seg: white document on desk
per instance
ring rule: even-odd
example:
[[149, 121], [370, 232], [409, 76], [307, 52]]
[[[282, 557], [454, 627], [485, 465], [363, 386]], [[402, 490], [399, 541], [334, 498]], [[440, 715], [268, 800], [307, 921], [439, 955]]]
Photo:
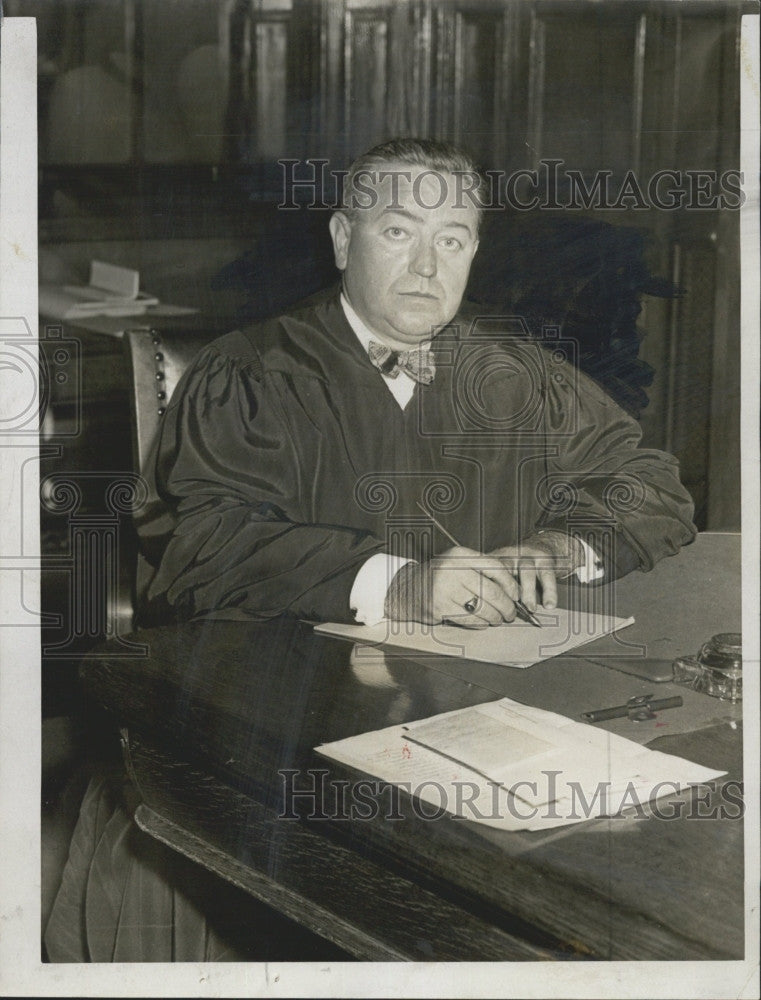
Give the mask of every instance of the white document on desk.
[[633, 624], [634, 619], [595, 614], [576, 610], [557, 609], [549, 612], [541, 609], [535, 612], [542, 628], [517, 620], [511, 623], [479, 629], [467, 629], [451, 625], [427, 625], [415, 622], [394, 622], [385, 620], [373, 626], [326, 623], [315, 626], [316, 632], [350, 639], [367, 644], [378, 644], [423, 653], [453, 656], [518, 668], [524, 668], [548, 658], [569, 652], [590, 641]]
[[317, 747], [318, 753], [388, 783], [402, 787], [424, 805], [416, 813], [434, 818], [445, 813], [508, 831], [549, 829], [638, 808], [664, 795], [674, 795], [691, 785], [712, 780], [724, 774], [680, 758], [648, 749], [610, 732], [506, 699], [445, 713], [426, 720], [390, 727]]

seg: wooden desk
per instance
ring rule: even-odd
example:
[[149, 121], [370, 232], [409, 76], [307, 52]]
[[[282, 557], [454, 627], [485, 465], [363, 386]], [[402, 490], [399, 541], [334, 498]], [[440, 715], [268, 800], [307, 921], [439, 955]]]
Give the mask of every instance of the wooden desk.
[[[364, 959], [468, 960], [597, 959], [735, 959], [743, 956], [743, 837], [736, 783], [742, 778], [742, 747], [737, 708], [695, 693], [699, 730], [679, 733], [679, 709], [664, 714], [673, 724], [640, 733], [639, 740], [728, 772], [726, 776], [675, 819], [640, 818], [600, 820], [542, 833], [505, 833], [447, 816], [426, 822], [403, 791], [392, 802], [388, 787], [378, 815], [364, 821], [343, 818], [335, 781], [356, 779], [312, 752], [319, 743], [508, 695], [574, 716], [582, 709], [616, 703], [621, 693], [640, 693], [637, 679], [582, 657], [517, 671], [438, 658], [358, 656], [349, 642], [315, 636], [308, 625], [280, 619], [267, 625], [207, 621], [141, 633], [149, 653], [144, 658], [94, 657], [83, 666], [87, 688], [128, 727], [124, 737], [129, 766], [142, 801], [136, 816], [142, 827]], [[733, 629], [739, 569], [739, 538], [708, 534], [648, 575], [636, 574], [618, 585], [643, 637], [659, 642], [660, 653], [694, 652], [711, 631]], [[657, 593], [680, 608], [673, 649], [646, 619]], [[323, 786], [321, 794], [296, 803], [301, 820], [282, 818], [289, 804], [282, 770], [296, 769], [298, 788]], [[691, 584], [666, 598], [675, 574]], [[686, 693], [664, 683], [658, 693]], [[711, 574], [710, 589], [695, 583]], [[707, 611], [708, 594], [716, 620]]]

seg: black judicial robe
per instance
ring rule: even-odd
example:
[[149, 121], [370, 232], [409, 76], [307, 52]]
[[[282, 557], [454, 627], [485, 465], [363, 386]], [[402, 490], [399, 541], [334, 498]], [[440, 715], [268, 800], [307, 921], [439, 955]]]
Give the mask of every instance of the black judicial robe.
[[421, 559], [451, 546], [423, 517], [415, 502], [422, 501], [463, 545], [483, 552], [518, 542], [543, 526], [576, 531], [602, 554], [608, 579], [637, 567], [645, 571], [694, 537], [691, 499], [678, 480], [677, 460], [663, 452], [639, 448], [640, 426], [566, 359], [567, 345], [548, 350], [498, 324], [455, 320], [432, 341], [438, 370], [431, 386], [420, 385], [403, 411], [350, 328], [336, 294], [322, 302], [221, 338], [204, 349], [183, 377], [167, 409], [148, 471], [155, 498], [137, 518], [143, 552], [155, 570], [147, 591], [148, 607], [170, 606], [181, 618], [197, 615], [267, 618], [286, 612], [308, 619], [353, 621], [348, 597], [357, 571], [370, 556], [386, 550]]

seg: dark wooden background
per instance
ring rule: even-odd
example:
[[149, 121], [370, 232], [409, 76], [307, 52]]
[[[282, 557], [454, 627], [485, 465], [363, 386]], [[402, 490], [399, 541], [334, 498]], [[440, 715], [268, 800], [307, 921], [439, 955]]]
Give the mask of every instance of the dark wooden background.
[[[214, 279], [231, 262], [263, 246], [267, 216], [279, 195], [278, 157], [328, 159], [337, 170], [370, 144], [396, 133], [435, 136], [466, 144], [487, 168], [508, 171], [537, 167], [542, 159], [557, 159], [591, 179], [595, 171], [610, 170], [613, 191], [630, 168], [645, 182], [659, 169], [721, 171], [739, 168], [740, 6], [733, 3], [476, 0], [7, 0], [6, 13], [38, 15], [40, 43], [41, 273], [49, 278], [84, 277], [91, 256], [141, 268], [143, 286], [167, 299], [233, 315], [236, 293]], [[668, 211], [654, 209], [574, 212], [644, 231], [651, 270], [684, 290], [675, 301], [645, 297], [640, 326], [646, 334], [639, 354], [656, 372], [642, 420], [646, 443], [674, 452], [680, 460], [683, 479], [695, 498], [700, 529], [739, 528], [739, 212], [720, 208]], [[324, 213], [302, 211], [299, 224], [326, 241]]]

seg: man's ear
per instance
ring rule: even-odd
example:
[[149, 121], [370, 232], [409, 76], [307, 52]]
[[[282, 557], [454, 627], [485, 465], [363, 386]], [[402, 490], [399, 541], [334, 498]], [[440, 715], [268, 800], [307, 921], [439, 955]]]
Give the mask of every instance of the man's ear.
[[347, 264], [348, 252], [351, 234], [351, 222], [343, 212], [337, 211], [332, 216], [329, 223], [329, 229], [333, 244], [336, 267], [343, 272]]

